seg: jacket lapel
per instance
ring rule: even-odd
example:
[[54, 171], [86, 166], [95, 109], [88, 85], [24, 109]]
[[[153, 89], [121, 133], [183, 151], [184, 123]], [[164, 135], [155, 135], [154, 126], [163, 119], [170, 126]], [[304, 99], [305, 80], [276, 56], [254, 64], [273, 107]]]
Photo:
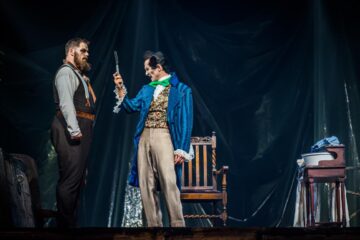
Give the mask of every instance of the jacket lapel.
[[172, 76], [170, 80], [171, 87], [169, 95], [168, 108], [168, 113], [171, 113], [174, 108], [179, 102], [182, 96], [180, 95], [182, 95], [179, 91], [178, 89], [179, 81], [175, 73], [172, 73], [171, 76]]
[[176, 88], [172, 86], [171, 87], [169, 95], [168, 108], [168, 112], [170, 113], [179, 102], [181, 98], [181, 95], [177, 88]]

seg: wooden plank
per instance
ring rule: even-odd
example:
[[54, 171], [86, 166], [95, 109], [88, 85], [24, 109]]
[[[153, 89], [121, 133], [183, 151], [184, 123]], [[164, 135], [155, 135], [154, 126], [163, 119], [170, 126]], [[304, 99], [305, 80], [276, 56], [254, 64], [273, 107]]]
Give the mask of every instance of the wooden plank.
[[188, 164], [188, 186], [192, 186], [192, 161], [189, 161]]
[[195, 142], [197, 143], [194, 142], [190, 143], [194, 146], [201, 145], [213, 145], [213, 143], [211, 142]]
[[185, 181], [184, 177], [185, 173], [184, 171], [185, 171], [184, 163], [185, 164], [183, 161], [182, 166], [182, 176], [181, 183], [182, 181], [182, 186], [185, 186]]
[[207, 147], [205, 144], [203, 147], [203, 166], [204, 182], [204, 186], [205, 186], [209, 185], [207, 183]]
[[213, 200], [222, 199], [222, 193], [181, 193], [181, 199], [184, 200]]
[[182, 189], [182, 191], [187, 192], [185, 191], [190, 191], [192, 192], [200, 190], [203, 191], [213, 191], [213, 187], [211, 186], [197, 186], [199, 187], [193, 186], [191, 187], [187, 186], [183, 186]]
[[195, 158], [196, 170], [196, 186], [199, 186], [200, 184], [200, 165], [199, 167], [200, 161], [199, 150], [199, 146], [197, 146], [199, 145], [195, 146], [195, 152], [196, 160]]

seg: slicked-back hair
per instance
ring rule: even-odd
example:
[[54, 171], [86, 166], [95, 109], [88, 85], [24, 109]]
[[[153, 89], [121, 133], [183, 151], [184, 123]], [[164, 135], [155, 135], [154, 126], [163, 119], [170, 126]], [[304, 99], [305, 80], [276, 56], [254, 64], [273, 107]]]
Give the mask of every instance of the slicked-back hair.
[[157, 64], [161, 65], [164, 70], [166, 73], [170, 73], [170, 68], [168, 64], [167, 60], [162, 52], [160, 51], [154, 52], [149, 50], [144, 53], [144, 60], [145, 62], [148, 58], [149, 60], [149, 66], [153, 69], [155, 69], [157, 65]]
[[79, 37], [71, 39], [66, 43], [65, 48], [65, 55], [66, 57], [70, 48], [79, 47], [79, 45], [82, 43], [84, 43], [88, 45], [91, 43], [86, 39], [84, 38], [77, 38]]

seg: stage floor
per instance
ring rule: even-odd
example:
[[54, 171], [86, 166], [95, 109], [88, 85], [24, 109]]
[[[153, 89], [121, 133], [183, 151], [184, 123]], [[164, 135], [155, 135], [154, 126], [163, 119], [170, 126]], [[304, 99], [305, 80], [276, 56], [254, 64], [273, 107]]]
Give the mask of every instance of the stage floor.
[[290, 239], [315, 239], [320, 240], [325, 239], [336, 240], [334, 239], [349, 240], [356, 240], [360, 239], [360, 228], [272, 228], [80, 228], [76, 229], [65, 230], [57, 229], [0, 229], [0, 239], [13, 240], [18, 239], [35, 240], [48, 240], [68, 239], [91, 240], [110, 240], [124, 239], [128, 240], [135, 239], [211, 239], [219, 239], [224, 240], [229, 239], [252, 240], [273, 240], [277, 239], [281, 240]]

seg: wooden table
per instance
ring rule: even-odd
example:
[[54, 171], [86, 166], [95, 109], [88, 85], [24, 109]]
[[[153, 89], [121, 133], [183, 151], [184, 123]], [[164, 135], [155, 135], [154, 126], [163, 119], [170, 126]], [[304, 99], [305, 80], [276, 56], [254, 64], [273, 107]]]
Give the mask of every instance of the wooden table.
[[[326, 223], [319, 223], [315, 222], [314, 195], [314, 183], [335, 183], [336, 199], [336, 222], [331, 223], [344, 227], [346, 226], [345, 205], [345, 193], [344, 182], [346, 178], [345, 164], [344, 153], [344, 146], [342, 145], [336, 146], [326, 147], [326, 150], [334, 156], [335, 160], [329, 160], [319, 161], [319, 164], [316, 166], [306, 166], [303, 173], [303, 180], [305, 184], [306, 190], [306, 207], [307, 221], [305, 224], [306, 227], [318, 226]], [[342, 216], [342, 219], [339, 217]]]

